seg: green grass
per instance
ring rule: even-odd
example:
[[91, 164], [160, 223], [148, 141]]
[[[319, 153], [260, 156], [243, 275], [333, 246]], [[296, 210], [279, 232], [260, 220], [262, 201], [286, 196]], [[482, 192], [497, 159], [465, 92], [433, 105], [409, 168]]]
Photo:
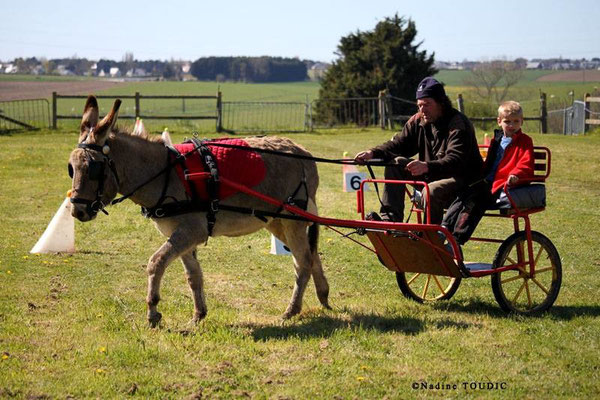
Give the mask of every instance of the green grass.
[[[323, 228], [319, 247], [331, 288], [332, 311], [321, 310], [311, 283], [306, 292], [303, 313], [287, 322], [279, 321], [289, 299], [294, 275], [290, 258], [269, 255], [269, 236], [265, 231], [239, 238], [213, 238], [197, 252], [204, 270], [209, 311], [207, 318], [196, 327], [187, 324], [192, 315], [192, 303], [181, 265], [177, 262], [168, 268], [163, 281], [160, 309], [165, 318], [160, 329], [149, 329], [145, 322], [146, 260], [164, 240], [130, 201], [109, 209], [110, 214], [87, 224], [76, 223], [76, 253], [72, 255], [32, 255], [28, 253], [58, 208], [70, 183], [66, 170], [67, 157], [76, 144], [76, 133], [62, 130], [0, 136], [0, 212], [3, 222], [0, 242], [0, 398], [197, 398], [201, 398], [388, 399], [437, 397], [444, 398], [595, 398], [599, 391], [600, 313], [597, 239], [600, 235], [598, 201], [600, 194], [600, 135], [569, 137], [532, 134], [535, 144], [549, 146], [553, 152], [553, 173], [548, 183], [548, 210], [532, 217], [534, 228], [549, 237], [560, 251], [563, 267], [563, 286], [555, 306], [545, 315], [529, 318], [505, 315], [495, 302], [488, 278], [466, 279], [450, 302], [422, 306], [401, 297], [393, 276], [370, 253]], [[351, 154], [390, 138], [390, 131], [364, 130], [352, 132], [334, 131], [289, 135], [318, 156], [339, 158], [344, 150]], [[318, 196], [322, 215], [356, 219], [354, 194], [341, 192], [341, 172], [338, 165], [320, 164], [321, 184]], [[466, 259], [491, 262], [497, 246], [476, 243], [465, 246]], [[478, 233], [506, 237], [512, 229], [509, 220], [484, 219]], [[462, 382], [506, 383], [504, 390], [465, 390]], [[457, 384], [457, 389], [412, 390], [413, 382]], [[185, 131], [173, 138], [181, 141]]]

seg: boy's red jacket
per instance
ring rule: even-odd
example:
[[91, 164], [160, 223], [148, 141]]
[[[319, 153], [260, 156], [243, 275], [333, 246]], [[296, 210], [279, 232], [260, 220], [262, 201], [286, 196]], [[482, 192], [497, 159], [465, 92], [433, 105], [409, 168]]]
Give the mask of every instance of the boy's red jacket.
[[[518, 176], [520, 180], [517, 184], [528, 183], [520, 181], [524, 178], [530, 178], [534, 176], [534, 158], [533, 143], [532, 139], [521, 131], [512, 135], [512, 141], [505, 150], [503, 157], [498, 166], [492, 185], [492, 194], [502, 188], [510, 175], [514, 175]], [[501, 130], [495, 132], [495, 136], [490, 145], [486, 159], [483, 168], [483, 176], [487, 176], [492, 168], [496, 154], [503, 133]]]

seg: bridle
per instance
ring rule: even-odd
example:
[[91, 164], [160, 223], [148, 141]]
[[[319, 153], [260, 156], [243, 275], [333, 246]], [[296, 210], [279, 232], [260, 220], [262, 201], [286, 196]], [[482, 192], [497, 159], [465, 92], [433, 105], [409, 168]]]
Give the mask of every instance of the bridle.
[[[94, 216], [100, 211], [107, 215], [109, 213], [104, 209], [108, 205], [101, 200], [104, 193], [104, 187], [105, 183], [107, 166], [112, 173], [118, 186], [121, 184], [116, 170], [114, 162], [108, 155], [111, 148], [107, 145], [102, 146], [94, 144], [85, 143], [87, 136], [82, 143], [79, 143], [78, 148], [84, 149], [88, 163], [88, 179], [91, 181], [98, 181], [98, 186], [96, 192], [96, 198], [92, 200], [75, 197], [70, 197], [70, 202], [74, 204], [82, 204], [86, 205], [86, 211], [90, 216]], [[103, 161], [95, 161], [88, 152], [94, 151], [102, 155]], [[74, 174], [73, 167], [69, 162], [68, 167], [69, 176], [73, 179]]]

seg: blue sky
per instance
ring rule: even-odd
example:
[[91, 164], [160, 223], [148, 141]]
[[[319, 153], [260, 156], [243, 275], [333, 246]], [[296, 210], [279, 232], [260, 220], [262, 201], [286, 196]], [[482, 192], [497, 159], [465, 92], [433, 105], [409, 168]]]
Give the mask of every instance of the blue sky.
[[230, 0], [153, 2], [149, 1], [83, 1], [43, 0], [12, 1], [2, 0], [0, 32], [0, 60], [31, 56], [53, 58], [77, 56], [92, 59], [106, 58], [120, 60], [126, 52], [133, 52], [135, 59], [176, 59], [193, 60], [207, 56], [271, 56], [294, 57], [330, 62], [336, 58], [335, 52], [341, 37], [353, 32], [373, 29], [378, 21], [397, 13], [415, 21], [422, 49], [435, 53], [435, 58], [440, 61], [485, 60], [497, 58], [587, 58], [600, 57], [600, 0], [572, 0], [566, 1], [538, 0], [464, 1], [410, 0], [361, 0], [246, 1]]

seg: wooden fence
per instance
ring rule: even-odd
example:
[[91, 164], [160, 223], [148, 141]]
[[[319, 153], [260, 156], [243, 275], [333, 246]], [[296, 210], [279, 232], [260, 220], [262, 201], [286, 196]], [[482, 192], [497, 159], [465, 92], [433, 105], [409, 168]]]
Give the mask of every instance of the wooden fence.
[[[600, 103], [600, 97], [593, 97], [587, 92], [584, 97], [584, 133], [590, 131], [590, 125], [600, 125], [600, 119], [596, 118], [591, 118], [592, 113], [591, 108], [592, 108], [591, 103]], [[593, 114], [598, 115], [598, 112], [594, 112]]]
[[[136, 119], [138, 118], [150, 120], [215, 120], [217, 133], [223, 131], [222, 118], [222, 96], [220, 91], [214, 96], [176, 95], [142, 95], [138, 92], [133, 95], [99, 95], [95, 97], [98, 99], [134, 99], [135, 103], [134, 109], [135, 115], [120, 115], [119, 119]], [[141, 105], [143, 99], [181, 99], [183, 103], [183, 108], [185, 112], [185, 99], [194, 99], [215, 100], [216, 102], [214, 115], [188, 115], [161, 115], [145, 113], [142, 110]], [[82, 116], [66, 115], [62, 115], [58, 114], [58, 103], [60, 99], [87, 99], [86, 95], [63, 95], [53, 92], [52, 101], [52, 128], [56, 129], [58, 124], [58, 119], [80, 119]]]
[[[536, 117], [523, 117], [524, 121], [540, 121], [540, 133], [548, 133], [548, 114], [546, 97], [546, 93], [540, 93], [540, 115]], [[474, 117], [468, 116], [469, 120], [473, 122], [496, 122], [498, 117]], [[464, 103], [463, 99], [462, 94], [458, 94], [457, 105], [458, 110], [463, 113], [465, 112]]]

